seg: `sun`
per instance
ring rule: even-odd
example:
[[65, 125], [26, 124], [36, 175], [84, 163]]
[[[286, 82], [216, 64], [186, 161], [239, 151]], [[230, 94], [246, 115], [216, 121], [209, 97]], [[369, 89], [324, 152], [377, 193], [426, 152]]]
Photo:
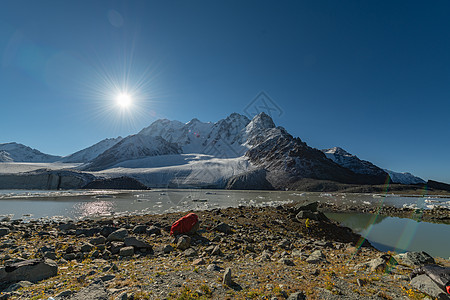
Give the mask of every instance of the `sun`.
[[130, 107], [132, 103], [132, 99], [130, 95], [126, 93], [121, 93], [116, 96], [116, 103], [122, 108], [128, 108]]

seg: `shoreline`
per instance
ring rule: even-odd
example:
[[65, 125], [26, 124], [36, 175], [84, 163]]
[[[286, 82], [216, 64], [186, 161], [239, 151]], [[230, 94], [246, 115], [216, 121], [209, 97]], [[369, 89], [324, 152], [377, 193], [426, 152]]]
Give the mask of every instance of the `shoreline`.
[[[350, 230], [326, 219], [311, 220], [311, 229], [306, 229], [304, 220], [297, 217], [301, 204], [293, 203], [284, 206], [244, 207], [228, 208], [205, 211], [196, 211], [201, 221], [199, 234], [191, 237], [189, 248], [181, 247], [168, 233], [171, 224], [188, 212], [157, 215], [129, 216], [63, 223], [21, 222], [14, 221], [0, 225], [10, 227], [10, 232], [1, 238], [0, 266], [11, 263], [15, 260], [47, 257], [53, 259], [58, 267], [57, 275], [11, 292], [3, 293], [2, 299], [72, 299], [61, 297], [65, 295], [75, 296], [88, 293], [101, 293], [114, 299], [124, 294], [139, 299], [269, 299], [273, 297], [283, 299], [302, 292], [308, 299], [372, 299], [376, 297], [389, 299], [424, 295], [411, 287], [408, 277], [414, 266], [409, 266], [391, 254], [378, 251], [367, 243], [361, 248], [361, 237]], [[129, 236], [143, 243], [122, 251], [126, 246], [123, 242], [106, 241], [107, 233], [120, 228]], [[231, 270], [232, 280], [226, 284], [222, 283], [226, 268]], [[436, 262], [449, 267], [450, 261], [436, 258]]]

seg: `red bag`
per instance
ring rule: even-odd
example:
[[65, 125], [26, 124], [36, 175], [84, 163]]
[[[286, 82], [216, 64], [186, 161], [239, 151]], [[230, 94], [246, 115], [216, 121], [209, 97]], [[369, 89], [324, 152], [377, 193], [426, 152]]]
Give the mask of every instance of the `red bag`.
[[189, 213], [172, 224], [171, 230], [170, 233], [171, 235], [178, 234], [188, 233], [193, 227], [194, 225], [198, 223], [198, 217], [197, 215], [193, 213]]

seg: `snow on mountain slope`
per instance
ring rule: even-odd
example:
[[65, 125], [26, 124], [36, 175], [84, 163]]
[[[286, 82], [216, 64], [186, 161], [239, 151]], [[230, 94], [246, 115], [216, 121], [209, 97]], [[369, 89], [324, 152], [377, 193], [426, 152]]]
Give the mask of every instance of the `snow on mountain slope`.
[[[157, 188], [196, 188], [200, 187], [223, 188], [227, 185], [228, 178], [245, 172], [252, 169], [254, 169], [246, 157], [230, 158], [215, 158], [209, 155], [180, 154], [178, 155], [167, 155], [150, 157], [127, 161], [117, 164], [115, 167], [91, 173], [100, 177], [111, 177], [128, 176], [136, 179], [150, 187]], [[147, 168], [135, 168], [136, 163], [138, 164], [152, 166]]]
[[21, 163], [13, 162], [2, 162], [0, 165], [0, 174], [15, 174], [34, 171], [42, 169], [52, 170], [73, 169], [79, 166], [79, 163], [62, 163], [58, 162], [52, 163], [35, 163], [19, 162]]
[[91, 161], [104, 152], [115, 145], [123, 139], [121, 136], [117, 138], [113, 138], [105, 139], [89, 147], [62, 158], [60, 161], [67, 163], [85, 163]]
[[12, 162], [13, 160], [8, 152], [4, 151], [0, 151], [0, 162]]
[[191, 153], [210, 154], [219, 157], [238, 157], [243, 155], [247, 149], [242, 144], [245, 142], [244, 137], [244, 128], [251, 121], [246, 117], [237, 113], [233, 113], [225, 119], [223, 119], [215, 123], [210, 122], [206, 123], [202, 122], [197, 119], [193, 119], [189, 122], [185, 124], [177, 121], [161, 120], [157, 120], [148, 127], [140, 131], [137, 135], [143, 135], [155, 137], [160, 136], [169, 142], [178, 144], [181, 148], [183, 153]]
[[349, 169], [358, 174], [362, 174], [378, 176], [383, 176], [386, 178], [387, 175], [385, 171], [371, 163], [367, 161], [361, 160], [356, 156], [349, 153], [343, 149], [339, 147], [332, 147], [334, 148], [326, 149], [322, 150], [325, 154], [327, 158], [344, 167]]
[[0, 151], [3, 151], [0, 155], [0, 161], [29, 162], [54, 162], [62, 158], [61, 157], [52, 155], [45, 154], [37, 150], [24, 145], [12, 142], [14, 143], [6, 143], [0, 144]]
[[161, 137], [155, 137], [140, 135], [138, 134], [129, 136], [123, 139], [118, 143], [101, 154], [89, 163], [85, 165], [82, 169], [92, 171], [96, 171], [109, 168], [114, 165], [123, 161], [146, 157], [171, 154], [179, 154], [181, 151], [178, 145], [167, 141]]
[[407, 184], [422, 184], [426, 183], [424, 180], [411, 174], [407, 172], [403, 173], [396, 172], [389, 170], [385, 169], [385, 170], [389, 175], [391, 177], [391, 181], [394, 183]]

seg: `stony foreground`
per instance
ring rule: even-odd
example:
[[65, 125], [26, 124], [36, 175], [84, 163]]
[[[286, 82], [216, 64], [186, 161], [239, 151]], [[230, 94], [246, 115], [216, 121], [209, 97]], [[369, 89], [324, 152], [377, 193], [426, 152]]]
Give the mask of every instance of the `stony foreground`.
[[[411, 253], [395, 256], [377, 251], [350, 230], [327, 220], [324, 215], [316, 211], [317, 205], [301, 206], [288, 205], [276, 207], [242, 207], [196, 212], [201, 220], [200, 231], [192, 236], [171, 237], [168, 233], [171, 224], [185, 214], [181, 213], [129, 217], [64, 223], [52, 223], [5, 221], [0, 224], [0, 266], [0, 299], [259, 299], [421, 299], [427, 296], [415, 288], [419, 288], [435, 298], [445, 299], [445, 295], [424, 274], [410, 281], [409, 274], [418, 265], [435, 262], [448, 267], [450, 262], [443, 259], [433, 259], [425, 253]], [[305, 227], [305, 218], [311, 218], [311, 228]]]

